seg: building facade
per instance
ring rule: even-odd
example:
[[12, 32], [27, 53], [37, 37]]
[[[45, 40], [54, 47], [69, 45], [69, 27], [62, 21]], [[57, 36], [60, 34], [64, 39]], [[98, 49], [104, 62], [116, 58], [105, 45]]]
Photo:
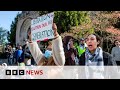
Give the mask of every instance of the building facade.
[[19, 15], [18, 20], [16, 34], [16, 46], [19, 45], [24, 45], [25, 43], [26, 38], [27, 40], [27, 33], [30, 29], [31, 25], [31, 20], [39, 16], [39, 15], [38, 11], [21, 11], [23, 12]]

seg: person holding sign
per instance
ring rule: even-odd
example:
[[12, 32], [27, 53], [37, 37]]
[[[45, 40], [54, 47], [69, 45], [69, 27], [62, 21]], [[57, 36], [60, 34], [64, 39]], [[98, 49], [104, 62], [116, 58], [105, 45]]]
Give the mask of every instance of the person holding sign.
[[[65, 63], [65, 58], [63, 46], [62, 39], [60, 35], [59, 35], [57, 31], [57, 27], [55, 23], [53, 23], [52, 26], [52, 28], [54, 32], [54, 39], [52, 41], [52, 49], [51, 47], [52, 50], [52, 54], [50, 54], [51, 52], [48, 50], [45, 52], [50, 55], [49, 56], [48, 58], [45, 57], [45, 53], [44, 55], [39, 48], [39, 47], [36, 41], [32, 41], [31, 37], [31, 33], [27, 34], [29, 35], [29, 40], [27, 44], [33, 57], [37, 64], [38, 65], [42, 65], [40, 66], [47, 65], [52, 65], [63, 66]], [[46, 62], [47, 60], [47, 64]]]

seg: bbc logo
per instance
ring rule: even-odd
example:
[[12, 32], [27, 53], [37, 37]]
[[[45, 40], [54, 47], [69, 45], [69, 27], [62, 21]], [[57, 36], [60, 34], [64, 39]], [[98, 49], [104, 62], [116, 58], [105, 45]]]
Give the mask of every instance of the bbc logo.
[[24, 75], [25, 74], [24, 70], [6, 70], [6, 75]]

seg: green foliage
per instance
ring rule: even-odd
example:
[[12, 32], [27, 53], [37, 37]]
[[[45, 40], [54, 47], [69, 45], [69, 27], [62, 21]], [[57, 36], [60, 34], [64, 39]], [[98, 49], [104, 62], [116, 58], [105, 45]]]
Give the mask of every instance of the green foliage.
[[88, 30], [90, 34], [93, 34], [94, 32], [94, 28], [90, 28], [92, 29]]
[[55, 16], [54, 20], [58, 27], [58, 32], [60, 33], [64, 33], [65, 31], [69, 31], [71, 27], [80, 25], [90, 23], [90, 18], [88, 17], [88, 13], [84, 11], [54, 11], [55, 15]]
[[111, 50], [114, 44], [113, 43], [114, 41], [112, 33], [109, 33], [104, 30], [105, 31], [100, 30], [102, 31], [95, 31], [95, 33], [99, 35], [101, 37], [102, 43], [102, 47], [104, 51], [111, 53]]
[[[54, 18], [54, 22], [57, 24], [58, 28], [58, 33], [60, 34], [66, 32], [68, 32], [68, 34], [71, 30], [71, 27], [75, 27], [86, 24], [90, 24], [91, 23], [91, 19], [89, 18], [88, 11], [55, 11], [54, 10], [55, 17]], [[81, 30], [78, 32], [76, 32], [76, 30], [71, 31], [75, 34], [74, 36], [81, 37], [83, 37], [86, 32], [93, 32], [93, 29], [90, 28], [85, 30]], [[42, 16], [40, 15], [46, 14], [52, 12], [53, 12], [53, 11], [39, 11], [39, 15]], [[90, 29], [92, 30], [89, 30]]]
[[90, 34], [93, 34], [94, 32], [94, 28], [89, 28], [87, 29], [81, 30], [78, 34], [78, 38], [83, 38]]
[[9, 42], [15, 45], [16, 35], [16, 31], [18, 18], [20, 14], [16, 14], [18, 15], [14, 18], [14, 22], [13, 20], [10, 28], [10, 32], [8, 32], [8, 38], [7, 38]]
[[6, 44], [6, 40], [7, 30], [6, 30], [1, 27], [0, 28], [0, 44], [2, 45]]

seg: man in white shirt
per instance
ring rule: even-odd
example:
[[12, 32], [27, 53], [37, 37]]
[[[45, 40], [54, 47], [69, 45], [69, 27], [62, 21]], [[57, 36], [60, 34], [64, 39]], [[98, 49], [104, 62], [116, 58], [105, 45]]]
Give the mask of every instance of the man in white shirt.
[[112, 55], [114, 60], [116, 61], [117, 65], [120, 65], [120, 41], [119, 40], [115, 40], [115, 44], [116, 46], [112, 48], [112, 52], [111, 53]]

